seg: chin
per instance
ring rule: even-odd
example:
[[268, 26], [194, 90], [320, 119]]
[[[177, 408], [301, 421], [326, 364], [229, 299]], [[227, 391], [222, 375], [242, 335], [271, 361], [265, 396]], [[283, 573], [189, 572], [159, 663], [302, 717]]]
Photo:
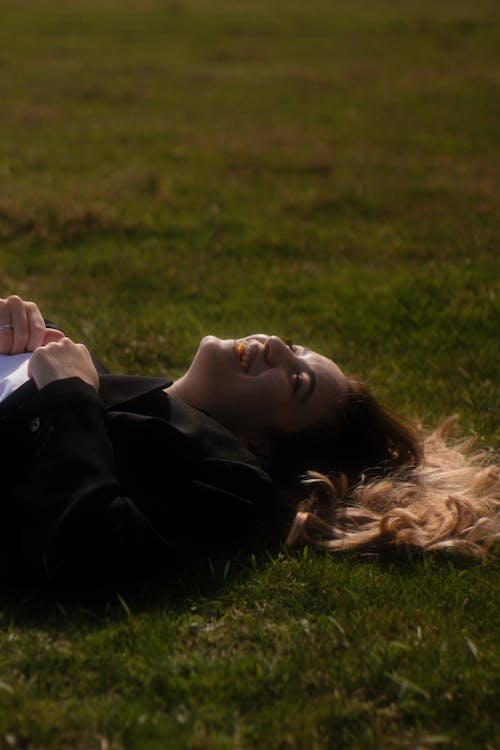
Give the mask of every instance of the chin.
[[235, 343], [233, 339], [223, 339], [210, 335], [203, 338], [200, 343], [196, 358], [198, 362], [197, 364], [207, 372], [212, 372], [218, 379], [232, 373], [241, 371], [235, 355], [234, 348]]
[[205, 364], [211, 362], [220, 364], [226, 360], [226, 358], [233, 358], [233, 342], [230, 340], [221, 339], [213, 335], [206, 335], [200, 342], [196, 356], [202, 362]]
[[204, 337], [203, 337], [200, 342], [199, 347], [200, 348], [207, 346], [217, 345], [217, 344], [222, 342], [222, 340], [217, 337], [213, 335], [208, 335]]
[[221, 339], [213, 335], [207, 335], [201, 339], [198, 349], [197, 355], [202, 355], [211, 356], [224, 349], [225, 342]]

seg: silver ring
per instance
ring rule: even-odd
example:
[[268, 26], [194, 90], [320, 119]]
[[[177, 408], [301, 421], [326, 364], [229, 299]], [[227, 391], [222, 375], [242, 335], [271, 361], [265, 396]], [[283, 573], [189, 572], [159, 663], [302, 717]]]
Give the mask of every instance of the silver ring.
[[9, 324], [0, 324], [0, 330], [10, 329], [14, 329], [15, 327], [15, 325], [11, 323], [7, 323]]

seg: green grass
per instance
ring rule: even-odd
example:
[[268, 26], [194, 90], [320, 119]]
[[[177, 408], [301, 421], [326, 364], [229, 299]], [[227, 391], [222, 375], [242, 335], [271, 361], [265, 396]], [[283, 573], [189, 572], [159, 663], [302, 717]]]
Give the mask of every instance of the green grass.
[[[136, 0], [4, 0], [0, 25], [0, 289], [37, 300], [46, 315], [64, 324], [71, 335], [95, 348], [114, 370], [180, 374], [203, 334], [239, 335], [258, 330], [276, 332], [332, 355], [345, 370], [364, 376], [386, 402], [429, 425], [454, 412], [488, 444], [498, 446], [499, 117], [498, 70], [500, 15], [495, 1], [283, 0]], [[464, 748], [492, 750], [499, 745], [498, 558], [482, 566], [430, 560], [335, 560], [298, 554], [202, 565], [168, 590], [92, 609], [41, 602], [32, 594], [4, 594], [0, 601], [0, 748], [174, 749]]]

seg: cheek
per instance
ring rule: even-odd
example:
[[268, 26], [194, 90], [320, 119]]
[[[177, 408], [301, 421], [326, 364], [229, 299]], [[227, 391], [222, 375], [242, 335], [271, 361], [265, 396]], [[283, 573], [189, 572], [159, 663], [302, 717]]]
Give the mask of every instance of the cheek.
[[290, 386], [286, 375], [282, 370], [274, 369], [270, 369], [255, 378], [255, 388], [256, 392], [268, 405], [277, 407], [283, 404], [289, 398], [290, 390]]

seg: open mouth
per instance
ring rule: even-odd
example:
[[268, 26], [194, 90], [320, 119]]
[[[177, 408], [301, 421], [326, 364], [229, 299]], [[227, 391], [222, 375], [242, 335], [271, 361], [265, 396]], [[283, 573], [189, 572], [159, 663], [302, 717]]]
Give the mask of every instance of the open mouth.
[[245, 372], [248, 370], [249, 365], [252, 358], [253, 342], [252, 343], [246, 340], [238, 342], [235, 348], [236, 356], [241, 367]]

